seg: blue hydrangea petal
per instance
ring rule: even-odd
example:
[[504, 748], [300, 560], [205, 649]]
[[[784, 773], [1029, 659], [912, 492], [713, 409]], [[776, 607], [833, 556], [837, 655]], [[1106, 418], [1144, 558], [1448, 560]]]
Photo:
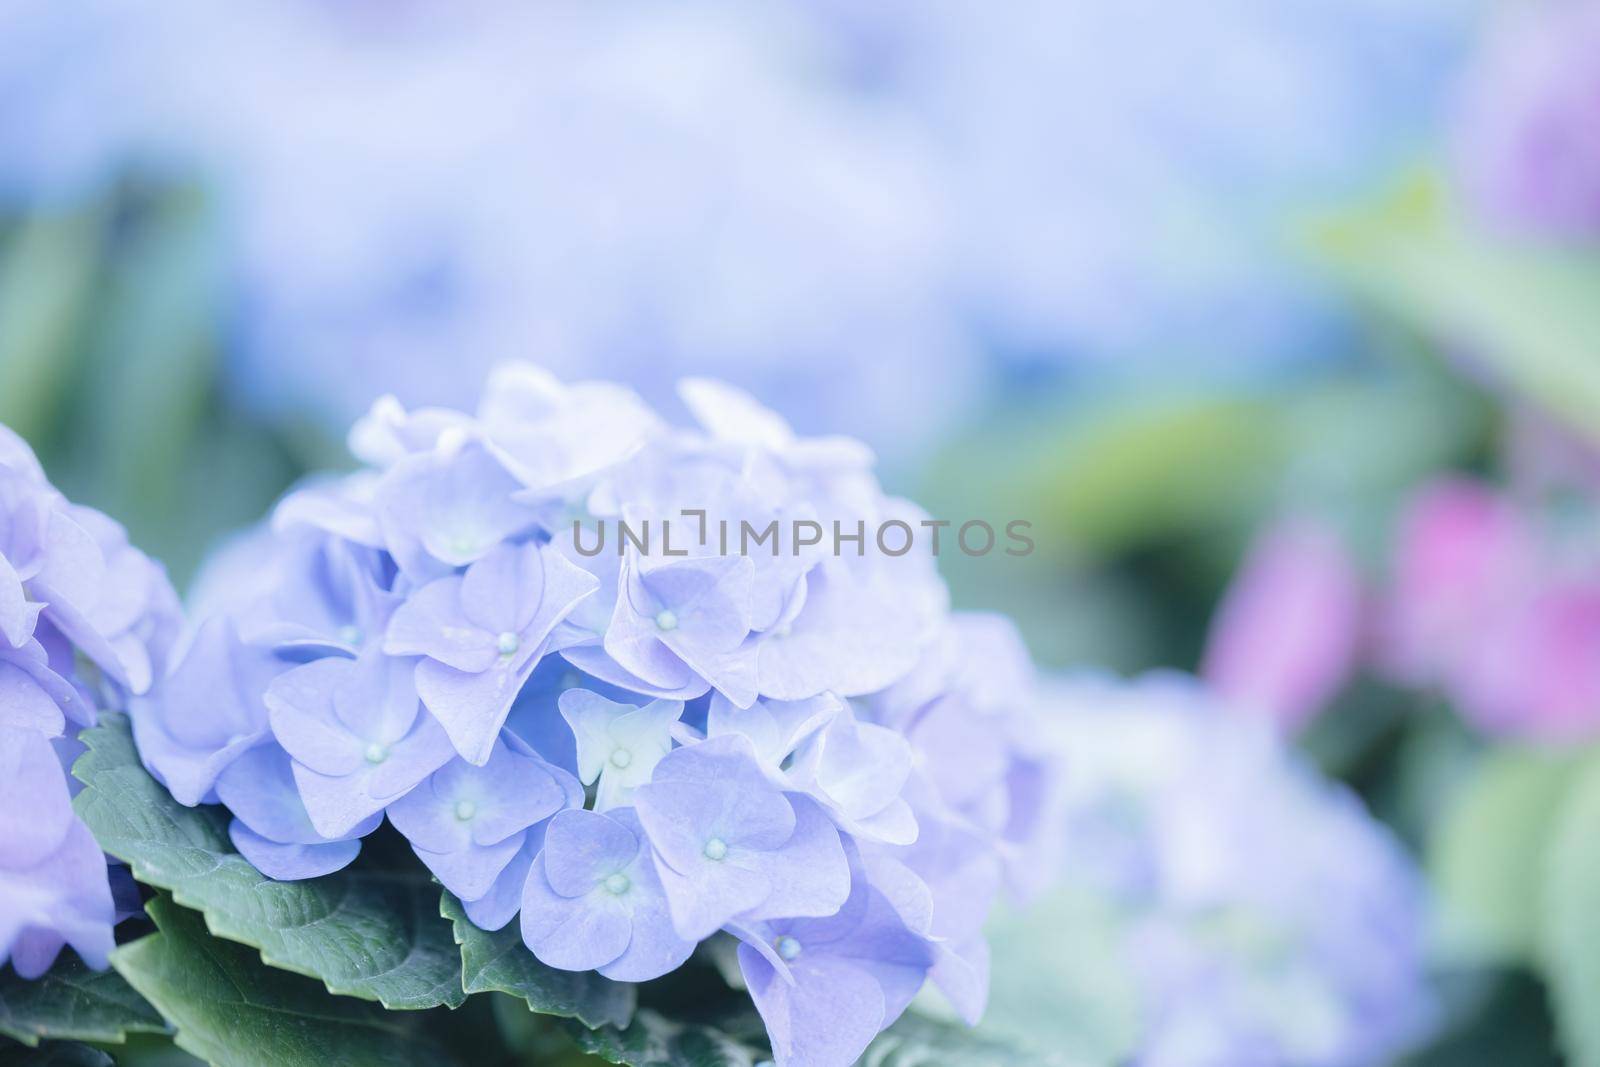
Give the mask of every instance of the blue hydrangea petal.
[[359, 835], [342, 840], [306, 844], [284, 843], [272, 840], [255, 833], [238, 818], [229, 823], [229, 836], [235, 847], [251, 864], [268, 877], [281, 881], [291, 881], [321, 877], [341, 870], [356, 859], [362, 847]]
[[0, 726], [29, 729], [46, 736], [58, 735], [65, 729], [66, 719], [61, 708], [30, 674], [14, 663], [7, 661], [4, 652], [0, 650]]
[[[285, 845], [317, 845], [327, 843], [328, 839], [316, 831], [300, 797], [288, 753], [278, 745], [263, 744], [243, 754], [221, 773], [216, 784], [217, 797], [252, 834], [264, 841]], [[348, 836], [361, 838], [376, 829], [381, 817], [375, 816], [353, 828]]]
[[471, 432], [474, 421], [464, 413], [439, 407], [425, 407], [408, 411], [396, 396], [387, 393], [373, 402], [367, 413], [356, 420], [347, 436], [347, 443], [352, 454], [366, 463], [381, 467], [388, 467], [411, 455], [433, 451], [451, 435], [461, 439]]
[[533, 672], [536, 660], [531, 657], [518, 661], [495, 663], [484, 671], [471, 673], [460, 671], [433, 660], [423, 660], [415, 667], [415, 684], [422, 701], [451, 737], [456, 750], [465, 758], [477, 763], [486, 759], [519, 691]]
[[447, 890], [465, 900], [476, 900], [489, 892], [501, 874], [523, 848], [526, 832], [522, 831], [494, 844], [485, 846], [473, 845], [458, 851], [434, 852], [415, 847], [416, 854]]
[[545, 592], [545, 566], [540, 547], [535, 543], [529, 542], [518, 545], [503, 545], [486, 555], [466, 570], [460, 589], [461, 612], [470, 623], [492, 634], [507, 632], [520, 635], [533, 621]]
[[432, 581], [411, 594], [392, 616], [384, 640], [384, 651], [393, 656], [425, 656], [460, 671], [477, 672], [489, 668], [498, 654], [495, 645], [496, 632], [473, 624], [462, 611], [461, 600], [464, 578], [458, 574]]
[[341, 776], [354, 773], [364, 762], [366, 744], [339, 721], [333, 709], [334, 691], [351, 677], [352, 667], [349, 661], [338, 658], [326, 658], [296, 667], [274, 679], [264, 694], [264, 703], [269, 708], [272, 733], [298, 763], [322, 775]]
[[0, 823], [0, 863], [15, 870], [35, 866], [60, 847], [73, 820], [65, 776], [44, 734], [23, 728], [0, 725]]
[[435, 773], [426, 782], [388, 807], [389, 820], [418, 848], [433, 852], [452, 852], [496, 844], [553, 815], [571, 802], [575, 794], [581, 801], [582, 789], [565, 780], [565, 774], [536, 756], [517, 752], [499, 743], [481, 768], [456, 757]]
[[758, 664], [759, 689], [763, 695], [782, 700], [800, 700], [829, 690], [846, 697], [880, 691], [910, 671], [921, 656], [926, 617], [902, 586], [871, 578], [865, 566], [848, 566], [844, 561], [830, 560], [807, 575], [806, 601], [786, 632], [761, 643]]
[[542, 847], [542, 834], [540, 826], [528, 831], [522, 848], [502, 871], [488, 891], [475, 900], [463, 901], [463, 907], [470, 921], [483, 930], [496, 931], [505, 927], [521, 910], [524, 891], [534, 859]]
[[528, 528], [535, 518], [527, 507], [512, 500], [521, 486], [479, 442], [469, 442], [456, 449], [443, 449], [410, 455], [393, 464], [377, 489], [375, 501], [385, 543], [403, 572], [420, 579], [440, 576], [451, 568], [470, 565], [497, 547], [502, 541]]
[[376, 498], [380, 477], [371, 471], [357, 473], [340, 478], [314, 478], [286, 495], [274, 509], [271, 522], [272, 530], [283, 533], [305, 528], [321, 531], [368, 548], [384, 549], [385, 543], [376, 508]]
[[814, 735], [795, 760], [789, 777], [797, 787], [809, 790], [844, 817], [851, 820], [868, 819], [899, 799], [911, 771], [913, 752], [901, 733], [872, 723], [859, 722], [851, 712], [835, 716], [824, 729]]
[[843, 702], [829, 693], [798, 701], [758, 700], [747, 708], [738, 708], [724, 694], [713, 694], [707, 717], [707, 737], [729, 734], [741, 734], [750, 740], [762, 765], [775, 770], [811, 736], [823, 727], [844, 708]]
[[756, 906], [741, 915], [745, 921], [834, 914], [842, 907], [851, 892], [851, 871], [837, 830], [830, 819], [816, 803], [801, 795], [791, 793], [790, 800], [795, 813], [795, 831], [781, 849], [734, 855], [734, 860], [748, 869], [762, 874], [771, 886], [769, 894]]
[[333, 661], [345, 665], [346, 677], [332, 692], [332, 706], [335, 715], [344, 728], [363, 740], [391, 744], [407, 734], [422, 714], [411, 661], [388, 656], [372, 647], [354, 661], [339, 659]]
[[737, 735], [729, 735], [678, 748], [660, 761], [651, 782], [635, 790], [636, 811], [657, 851], [670, 863], [683, 870], [696, 868], [704, 858], [702, 853], [707, 837], [717, 836], [726, 844], [754, 850], [779, 849], [794, 833], [795, 820], [793, 807], [780, 789], [762, 771], [749, 741]]
[[194, 805], [207, 800], [221, 771], [239, 755], [269, 737], [269, 716], [263, 696], [288, 666], [267, 651], [241, 643], [230, 621], [218, 618], [202, 623], [185, 655], [156, 694], [134, 701], [131, 707], [133, 731], [143, 762], [181, 804]]
[[4, 638], [12, 647], [19, 647], [31, 637], [42, 605], [30, 601], [23, 587], [22, 579], [4, 553], [0, 551], [0, 638]]
[[[697, 942], [682, 937], [677, 933], [663, 889], [648, 849], [639, 849], [630, 862], [620, 872], [628, 881], [625, 900], [631, 911], [631, 938], [623, 955], [598, 969], [602, 975], [616, 981], [642, 982], [651, 980], [675, 970], [693, 953]], [[634, 811], [622, 808], [609, 813], [609, 817], [642, 841], [644, 833]], [[602, 884], [600, 892], [609, 892]]]
[[543, 963], [556, 968], [579, 971], [600, 968], [618, 959], [626, 951], [632, 936], [632, 922], [625, 905], [602, 891], [575, 898], [560, 895], [552, 889], [545, 874], [545, 858], [543, 853], [532, 862], [525, 886], [521, 910], [521, 929], [524, 942]]
[[710, 690], [710, 683], [696, 674], [673, 653], [643, 629], [643, 621], [628, 612], [627, 620], [613, 627], [613, 634], [639, 627], [645, 637], [651, 637], [651, 645], [642, 644], [634, 650], [647, 658], [655, 673], [655, 680], [650, 680], [635, 674], [618, 662], [604, 646], [586, 645], [563, 649], [560, 655], [575, 668], [610, 685], [648, 697], [684, 701], [694, 700]]
[[595, 578], [555, 553], [531, 544], [499, 547], [469, 568], [464, 577], [446, 578], [427, 587], [397, 612], [384, 648], [391, 653], [409, 653], [427, 656], [416, 668], [416, 685], [425, 705], [445, 726], [463, 757], [477, 764], [485, 761], [517, 695], [546, 650], [552, 631], [574, 607], [596, 589]]
[[546, 370], [524, 363], [507, 363], [493, 369], [478, 410], [493, 452], [528, 490], [524, 495], [539, 500], [573, 483], [582, 484], [636, 452], [662, 429], [660, 421], [634, 390], [608, 382], [561, 383]]
[[794, 981], [786, 981], [766, 958], [748, 944], [740, 944], [737, 954], [744, 981], [767, 1029], [777, 1067], [850, 1067], [888, 1022], [884, 991], [871, 976], [841, 960], [815, 957], [803, 951], [793, 968]]
[[991, 952], [988, 942], [980, 933], [958, 942], [942, 942], [934, 945], [935, 959], [929, 977], [962, 1019], [970, 1026], [977, 1026], [986, 1011], [989, 997]]
[[624, 822], [593, 811], [573, 810], [557, 814], [546, 829], [543, 871], [551, 890], [564, 897], [578, 897], [589, 893], [606, 878], [632, 864], [640, 852], [640, 836]]
[[8, 959], [23, 978], [36, 977], [48, 968], [62, 946], [70, 943], [90, 966], [102, 969], [114, 944], [111, 927], [116, 914], [103, 854], [87, 829], [73, 814], [64, 772], [49, 740], [35, 731], [0, 727], [0, 966]]
[[560, 694], [557, 707], [574, 734], [579, 778], [587, 784], [598, 782], [596, 810], [604, 810], [629, 803], [633, 788], [650, 781], [656, 765], [672, 750], [671, 726], [681, 718], [683, 703], [656, 699], [643, 707], [613, 701], [585, 689], [574, 689]]

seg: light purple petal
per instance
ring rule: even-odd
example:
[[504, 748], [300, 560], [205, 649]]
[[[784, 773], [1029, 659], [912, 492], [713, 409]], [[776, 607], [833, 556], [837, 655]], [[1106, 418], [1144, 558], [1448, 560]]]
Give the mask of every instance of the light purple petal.
[[452, 575], [429, 583], [411, 594], [394, 612], [385, 634], [383, 650], [393, 656], [425, 656], [461, 671], [474, 672], [486, 669], [496, 659], [495, 633], [471, 623], [462, 611], [460, 603], [463, 581], [462, 576]]
[[531, 623], [544, 595], [545, 570], [539, 545], [530, 542], [518, 545], [502, 545], [469, 567], [462, 580], [460, 590], [461, 611], [470, 623], [492, 634], [504, 632], [519, 634]]
[[768, 896], [750, 912], [742, 916], [746, 921], [834, 914], [842, 907], [851, 892], [851, 872], [838, 832], [828, 817], [816, 803], [798, 794], [790, 794], [790, 801], [795, 811], [795, 831], [781, 849], [763, 852], [734, 853], [730, 860], [765, 876], [772, 888]]
[[417, 855], [448, 891], [465, 900], [475, 900], [485, 895], [523, 847], [526, 832], [520, 832], [495, 844], [486, 846], [470, 845], [455, 852], [432, 852], [419, 848], [414, 849]]
[[504, 869], [489, 890], [478, 899], [463, 902], [463, 907], [470, 921], [482, 930], [496, 931], [505, 927], [520, 911], [525, 887], [532, 864], [542, 845], [542, 836], [537, 829], [528, 832], [523, 847]]
[[571, 809], [557, 814], [546, 829], [543, 869], [550, 888], [563, 897], [578, 897], [588, 893], [608, 877], [632, 864], [640, 851], [640, 838], [623, 823], [596, 812]]
[[311, 844], [286, 844], [270, 840], [255, 833], [239, 819], [230, 822], [229, 835], [236, 849], [263, 874], [280, 881], [290, 881], [322, 877], [342, 869], [355, 860], [361, 849], [360, 838]]
[[497, 662], [488, 669], [477, 673], [462, 672], [430, 659], [423, 660], [415, 667], [415, 687], [422, 701], [448, 734], [457, 752], [470, 762], [481, 763], [486, 760], [522, 686], [533, 673], [537, 657], [528, 657], [520, 661]]
[[521, 928], [524, 942], [539, 960], [550, 966], [566, 970], [592, 970], [610, 963], [625, 953], [632, 935], [630, 919], [622, 904], [601, 899], [600, 893], [571, 899], [557, 894], [547, 881], [542, 855], [534, 860], [527, 879], [522, 903]]
[[785, 982], [768, 960], [749, 945], [740, 944], [738, 955], [742, 974], [757, 1009], [766, 1025], [777, 1067], [850, 1067], [885, 1026], [886, 1014], [883, 991], [872, 977], [843, 961], [833, 958], [807, 959], [805, 952], [790, 965], [794, 983]]

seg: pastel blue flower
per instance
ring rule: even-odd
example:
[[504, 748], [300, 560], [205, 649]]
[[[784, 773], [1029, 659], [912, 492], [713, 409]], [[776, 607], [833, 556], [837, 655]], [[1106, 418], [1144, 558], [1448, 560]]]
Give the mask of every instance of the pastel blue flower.
[[595, 970], [617, 981], [647, 981], [676, 969], [692, 954], [696, 940], [678, 935], [640, 823], [631, 808], [618, 808], [604, 814], [581, 810], [563, 812], [550, 821], [543, 849], [529, 871], [522, 903], [522, 933], [525, 943], [543, 963], [565, 970]]
[[1074, 739], [1067, 776], [1068, 837], [1085, 883], [1100, 885], [1131, 918], [1126, 950], [1135, 967], [1147, 1022], [1138, 1063], [1148, 1067], [1204, 1062], [1387, 1063], [1426, 1033], [1435, 1011], [1424, 975], [1425, 906], [1420, 876], [1400, 845], [1347, 789], [1316, 776], [1260, 719], [1230, 709], [1192, 677], [1161, 673], [1130, 682], [1088, 676], [1063, 680], [1051, 689], [1052, 721]]
[[63, 769], [49, 740], [37, 731], [0, 725], [0, 967], [8, 961], [23, 978], [35, 978], [47, 971], [63, 946], [70, 945], [89, 966], [103, 970], [114, 945], [112, 930], [115, 912], [103, 854], [86, 827], [74, 816]]
[[439, 576], [482, 559], [505, 540], [533, 526], [534, 513], [513, 498], [521, 486], [480, 442], [456, 439], [446, 446], [406, 455], [386, 471], [376, 486], [372, 505], [387, 548], [401, 570], [417, 581]]
[[313, 826], [299, 793], [289, 754], [278, 744], [263, 744], [250, 749], [231, 762], [219, 775], [215, 788], [217, 799], [234, 815], [228, 831], [236, 848], [261, 872], [280, 881], [318, 877], [342, 869], [355, 859], [361, 850], [360, 839], [377, 828], [382, 816], [372, 815], [335, 840], [324, 836]]
[[526, 843], [529, 829], [567, 807], [582, 806], [583, 790], [569, 774], [533, 755], [519, 753], [499, 742], [481, 766], [456, 758], [419, 786], [388, 806], [388, 819], [410, 841], [418, 856], [448, 890], [466, 902], [485, 897]]
[[682, 702], [655, 700], [644, 705], [616, 702], [586, 689], [570, 689], [559, 696], [558, 705], [561, 716], [571, 729], [575, 739], [578, 776], [584, 785], [596, 785], [595, 810], [603, 811], [630, 803], [634, 788], [650, 781], [658, 763], [670, 752], [674, 744], [672, 730], [684, 711]]
[[853, 866], [849, 898], [824, 917], [742, 924], [733, 929], [741, 940], [737, 956], [744, 980], [767, 1028], [777, 1067], [853, 1064], [873, 1039], [902, 1014], [922, 985], [934, 963], [934, 947], [928, 938], [910, 928], [892, 899], [870, 881], [858, 860]]
[[313, 827], [327, 838], [340, 838], [405, 794], [450, 760], [454, 753], [447, 733], [421, 705], [413, 679], [414, 664], [371, 649], [356, 660], [333, 656], [298, 666], [273, 679], [264, 696], [274, 736], [293, 759], [293, 774]]
[[0, 963], [26, 979], [42, 975], [69, 944], [90, 967], [104, 968], [113, 942], [112, 926], [122, 917], [113, 899], [106, 858], [70, 805], [76, 784], [66, 770], [82, 751], [77, 729], [94, 723], [97, 708], [125, 709], [129, 698], [147, 691], [165, 671], [181, 623], [176, 597], [161, 568], [131, 546], [122, 527], [97, 511], [71, 504], [51, 486], [31, 449], [12, 431], [0, 425]]
[[603, 645], [611, 659], [658, 695], [680, 694], [688, 700], [714, 687], [743, 707], [756, 698], [756, 646], [746, 640], [751, 634], [751, 604], [755, 567], [750, 556], [723, 556], [651, 560], [632, 555], [624, 557], [615, 608]]
[[748, 922], [780, 917], [831, 915], [840, 908], [849, 894], [850, 875], [840, 835], [821, 807], [802, 793], [786, 793], [766, 776], [749, 741], [734, 734], [677, 748], [658, 764], [651, 782], [634, 790], [637, 815], [655, 850], [656, 864], [677, 931], [684, 937], [699, 941], [735, 918]]
[[223, 617], [202, 624], [175, 669], [156, 694], [134, 702], [131, 713], [134, 736], [145, 765], [179, 802], [190, 806], [212, 801], [217, 778], [234, 759], [271, 737], [265, 695], [274, 679], [290, 666], [267, 649], [245, 644], [239, 637], [231, 620]]
[[546, 651], [553, 630], [598, 584], [591, 575], [568, 562], [563, 556], [534, 542], [497, 546], [460, 574], [438, 579], [415, 591], [393, 614], [382, 648], [391, 656], [422, 656], [416, 667], [416, 687], [425, 705], [448, 733], [461, 757], [477, 764], [485, 761], [518, 693]]

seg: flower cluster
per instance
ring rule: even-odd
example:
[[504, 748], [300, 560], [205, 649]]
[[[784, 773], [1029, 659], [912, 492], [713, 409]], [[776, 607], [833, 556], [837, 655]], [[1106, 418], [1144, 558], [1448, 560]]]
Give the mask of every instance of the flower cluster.
[[0, 425], [0, 959], [26, 978], [44, 973], [67, 944], [90, 966], [104, 967], [113, 944], [112, 929], [116, 914], [106, 861], [87, 828], [73, 815], [67, 766], [78, 752], [77, 730], [93, 723], [97, 708], [122, 707], [131, 695], [143, 693], [163, 670], [181, 624], [177, 600], [161, 568], [129, 545], [125, 532], [100, 512], [71, 504], [51, 486], [27, 444]]
[[1598, 519], [1593, 501], [1580, 491], [1549, 507], [1465, 478], [1445, 478], [1419, 489], [1402, 519], [1395, 551], [1393, 586], [1384, 618], [1384, 667], [1398, 680], [1440, 690], [1463, 716], [1484, 731], [1557, 741], [1593, 736], [1600, 724], [1600, 572], [1592, 546]]
[[1422, 1035], [1433, 1011], [1422, 974], [1423, 903], [1420, 880], [1397, 842], [1341, 787], [1322, 781], [1293, 757], [1265, 723], [1228, 707], [1192, 678], [1154, 675], [1130, 684], [1096, 677], [1062, 681], [1047, 696], [1054, 724], [1071, 733], [1067, 838], [1078, 869], [1131, 911], [1129, 949], [1143, 1000], [1141, 1067], [1255, 1064], [1353, 1065], [1384, 1063]]
[[[639, 982], [675, 970], [702, 940], [724, 931], [739, 940], [738, 962], [781, 1064], [849, 1064], [930, 979], [969, 1020], [982, 1013], [988, 981], [982, 924], [1002, 887], [1026, 893], [1051, 873], [1041, 849], [1053, 775], [1029, 721], [1031, 666], [1014, 630], [1001, 618], [953, 615], [930, 556], [884, 554], [868, 538], [839, 554], [783, 537], [796, 517], [847, 528], [922, 515], [879, 489], [866, 448], [848, 439], [803, 439], [744, 394], [708, 380], [686, 381], [679, 392], [700, 428], [672, 429], [627, 389], [604, 383], [565, 384], [521, 363], [495, 372], [475, 414], [379, 402], [350, 434], [361, 472], [297, 489], [279, 504], [272, 525], [222, 551], [199, 581], [196, 638], [158, 696], [136, 707], [134, 730], [144, 761], [182, 803], [225, 803], [237, 849], [269, 876], [293, 880], [342, 868], [385, 817], [481, 927], [498, 930], [518, 916], [527, 948], [547, 965]], [[578, 550], [578, 533], [604, 519], [641, 530], [673, 523], [673, 551], [627, 538], [593, 555]], [[777, 540], [731, 555], [684, 513], [778, 529]]]

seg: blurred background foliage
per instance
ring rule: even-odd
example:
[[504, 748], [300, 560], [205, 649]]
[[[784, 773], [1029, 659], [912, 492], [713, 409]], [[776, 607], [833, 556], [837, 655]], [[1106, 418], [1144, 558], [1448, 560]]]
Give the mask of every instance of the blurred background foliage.
[[[1524, 84], [1555, 60], [1507, 64], [1506, 24], [1563, 1], [1226, 0], [1211, 5], [760, 2], [433, 5], [346, 2], [236, 5], [222, 18], [204, 2], [0, 3], [0, 418], [34, 444], [63, 491], [112, 514], [184, 584], [219, 537], [254, 521], [304, 472], [344, 464], [343, 426], [375, 396], [394, 389], [409, 403], [463, 403], [495, 360], [530, 357], [569, 377], [620, 377], [663, 403], [676, 376], [712, 372], [750, 387], [806, 432], [853, 432], [880, 450], [887, 482], [942, 518], [1029, 519], [1038, 548], [1028, 559], [944, 557], [957, 605], [1013, 613], [1043, 664], [1132, 670], [1201, 664], [1213, 614], [1259, 530], [1285, 515], [1310, 515], [1335, 533], [1370, 589], [1389, 581], [1398, 519], [1417, 486], [1446, 470], [1520, 486], [1517, 441], [1533, 423], [1585, 472], [1600, 424], [1600, 222], [1516, 214], [1518, 189], [1535, 210], [1580, 194], [1499, 180], [1497, 168], [1558, 167], [1567, 144], [1600, 220], [1600, 33], [1587, 38], [1588, 110], [1560, 114], [1588, 132], [1491, 153], [1512, 100], [1560, 110]], [[1600, 774], [1587, 738], [1503, 740], [1466, 722], [1449, 701], [1364, 672], [1334, 693], [1300, 738], [1315, 760], [1356, 787], [1424, 858], [1443, 904], [1436, 943], [1447, 1019], [1416, 1065], [1555, 1063], [1553, 1009], [1575, 1062], [1600, 1063]], [[1043, 944], [1012, 919], [997, 927], [996, 1026], [1025, 1029], [1052, 1019], [1094, 1053], [1127, 1048], [1132, 1023], [1094, 905], [1064, 895], [1045, 907], [1058, 941]], [[1587, 500], [1596, 483], [1563, 473]]]

